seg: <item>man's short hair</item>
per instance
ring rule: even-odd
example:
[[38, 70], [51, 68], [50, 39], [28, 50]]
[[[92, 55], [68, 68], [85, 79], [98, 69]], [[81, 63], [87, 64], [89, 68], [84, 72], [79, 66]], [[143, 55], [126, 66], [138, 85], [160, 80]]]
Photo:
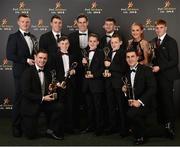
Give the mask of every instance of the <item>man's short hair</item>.
[[117, 23], [115, 19], [111, 17], [107, 17], [105, 20], [106, 23], [106, 21], [113, 22], [116, 26], [116, 22]]
[[157, 19], [159, 20], [155, 21], [155, 26], [160, 25], [162, 25], [167, 26], [167, 22], [166, 21], [162, 19]]
[[138, 51], [132, 48], [131, 49], [127, 49], [126, 52], [126, 56], [127, 54], [127, 53], [132, 52], [134, 52], [138, 57]]
[[57, 19], [62, 20], [62, 18], [61, 17], [57, 15], [53, 15], [51, 18], [51, 22], [54, 20], [52, 19]]
[[80, 14], [76, 19], [77, 21], [81, 18], [85, 18], [86, 20], [87, 21], [88, 21], [88, 17], [84, 14]]
[[30, 18], [31, 17], [26, 14], [19, 14], [18, 16], [18, 20], [22, 17], [26, 18]]
[[48, 52], [44, 49], [40, 49], [38, 50], [37, 50], [35, 54], [38, 55], [39, 53], [43, 53], [48, 54]]

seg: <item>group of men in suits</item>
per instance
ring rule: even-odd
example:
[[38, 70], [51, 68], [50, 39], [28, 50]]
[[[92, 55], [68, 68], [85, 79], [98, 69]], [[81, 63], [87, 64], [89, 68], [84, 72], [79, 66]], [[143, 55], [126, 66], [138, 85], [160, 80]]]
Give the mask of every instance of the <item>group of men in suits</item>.
[[[36, 37], [29, 32], [30, 24], [30, 17], [24, 14], [19, 14], [18, 21], [19, 29], [16, 33], [9, 35], [7, 46], [7, 59], [13, 61], [13, 73], [15, 85], [15, 96], [13, 100], [13, 135], [19, 138], [22, 134], [22, 129], [29, 138], [33, 138], [35, 132], [28, 133], [32, 128], [36, 128], [38, 115], [40, 110], [44, 111], [47, 117], [48, 123], [47, 135], [57, 139], [63, 139], [63, 122], [59, 119], [64, 117], [64, 109], [67, 116], [67, 128], [71, 131], [75, 128], [79, 128], [80, 114], [80, 103], [84, 103], [85, 96], [88, 108], [90, 126], [94, 118], [92, 109], [96, 109], [96, 128], [98, 124], [100, 129], [102, 129], [101, 121], [102, 121], [101, 105], [103, 100], [99, 98], [104, 87], [106, 92], [104, 95], [107, 101], [108, 115], [107, 121], [108, 127], [107, 132], [111, 134], [116, 131], [117, 123], [119, 123], [120, 136], [126, 136], [130, 125], [136, 139], [134, 143], [139, 144], [144, 143], [144, 116], [146, 116], [149, 109], [152, 97], [157, 93], [158, 113], [159, 122], [165, 126], [172, 139], [175, 135], [174, 130], [175, 121], [173, 101], [173, 81], [179, 77], [178, 68], [178, 50], [176, 41], [166, 34], [167, 26], [165, 20], [158, 20], [156, 24], [155, 29], [157, 36], [154, 40], [157, 44], [152, 70], [144, 65], [138, 64], [138, 57], [135, 51], [131, 50], [127, 51], [122, 49], [122, 39], [115, 30], [116, 21], [112, 18], [106, 18], [104, 28], [106, 33], [99, 43], [95, 34], [95, 41], [89, 40], [89, 36], [94, 37], [88, 27], [88, 17], [82, 14], [77, 17], [77, 25], [79, 30], [72, 33], [66, 38], [61, 32], [62, 26], [62, 21], [61, 17], [54, 15], [51, 19], [51, 31], [41, 35], [39, 43], [39, 51], [34, 47], [37, 41]], [[70, 66], [73, 62], [77, 62], [79, 66], [73, 71], [71, 71], [71, 75], [75, 75], [67, 83], [67, 88], [58, 90], [58, 95], [60, 100], [56, 100], [48, 92], [48, 85], [51, 80], [48, 71], [56, 69], [57, 80], [62, 81], [69, 71]], [[121, 88], [123, 86], [123, 79], [124, 75], [130, 83], [130, 91], [134, 93], [134, 97], [130, 97], [128, 101]], [[86, 75], [84, 69], [84, 61], [82, 52], [85, 48], [88, 53], [88, 70], [95, 74]], [[104, 47], [110, 48], [109, 60], [104, 61], [103, 52]], [[98, 41], [95, 53], [91, 54], [91, 43]], [[104, 77], [105, 87], [103, 84], [97, 85]], [[108, 68], [109, 72], [103, 75], [103, 69]], [[101, 134], [101, 130], [97, 130], [96, 135]], [[118, 115], [115, 113], [118, 107]], [[89, 126], [84, 132], [88, 132]], [[101, 75], [97, 76], [100, 71]], [[156, 91], [156, 84], [157, 82], [157, 92]], [[95, 91], [100, 88], [100, 91]], [[131, 121], [131, 124], [126, 123]], [[40, 73], [44, 73], [42, 76]]]

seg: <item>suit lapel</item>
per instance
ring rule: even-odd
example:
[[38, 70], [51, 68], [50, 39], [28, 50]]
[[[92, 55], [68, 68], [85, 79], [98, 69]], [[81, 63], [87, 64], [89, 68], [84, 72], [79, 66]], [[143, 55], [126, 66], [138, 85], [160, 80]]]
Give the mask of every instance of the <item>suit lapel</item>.
[[55, 37], [54, 36], [52, 31], [51, 30], [49, 37], [50, 37], [50, 41], [55, 42], [52, 44], [56, 44], [57, 47], [57, 42]]
[[35, 78], [39, 87], [41, 88], [41, 84], [40, 79], [38, 73], [38, 72], [35, 66], [33, 67], [34, 77]]
[[95, 61], [95, 59], [97, 55], [97, 49], [94, 53], [92, 60], [90, 64], [90, 67], [91, 69]]
[[139, 64], [138, 63], [137, 68], [134, 81], [134, 87], [136, 87], [136, 84], [139, 79], [141, 76], [139, 76], [141, 72], [141, 65]]
[[27, 52], [29, 55], [30, 57], [30, 53], [28, 45], [24, 37], [20, 31], [18, 31], [19, 37], [21, 44], [25, 47], [23, 47]]
[[59, 66], [62, 71], [63, 75], [65, 74], [63, 61], [61, 53], [59, 53]]

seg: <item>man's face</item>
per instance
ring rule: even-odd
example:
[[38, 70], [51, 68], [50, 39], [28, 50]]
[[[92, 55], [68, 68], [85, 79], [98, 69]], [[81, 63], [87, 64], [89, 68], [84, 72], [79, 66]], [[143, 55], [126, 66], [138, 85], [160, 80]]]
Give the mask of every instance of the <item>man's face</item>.
[[62, 26], [62, 20], [55, 18], [54, 18], [51, 23], [51, 26], [53, 31], [59, 33], [57, 32], [61, 32]]
[[88, 20], [87, 22], [86, 18], [82, 17], [83, 18], [79, 18], [77, 21], [77, 24], [79, 31], [84, 32], [88, 29]]
[[68, 40], [63, 40], [58, 43], [58, 47], [62, 50], [67, 51], [69, 47], [70, 44]]
[[47, 53], [40, 53], [42, 52], [38, 53], [39, 54], [35, 55], [35, 62], [38, 67], [43, 68], [44, 68], [45, 65], [48, 59], [48, 57]]
[[105, 21], [105, 22], [104, 26], [103, 26], [106, 32], [106, 33], [110, 33], [114, 31], [115, 29], [115, 25], [113, 21]]
[[29, 17], [21, 17], [19, 18], [17, 23], [18, 23], [20, 29], [26, 32], [29, 30], [31, 22]]
[[126, 55], [126, 60], [128, 64], [130, 67], [134, 67], [138, 62], [138, 57], [135, 52], [127, 52]]
[[163, 36], [166, 32], [167, 31], [167, 27], [165, 25], [161, 24], [155, 26], [155, 31], [158, 37], [159, 37]]
[[90, 49], [96, 49], [99, 43], [98, 39], [95, 37], [91, 37], [93, 36], [89, 37], [88, 42]]
[[112, 37], [110, 42], [111, 44], [112, 49], [114, 50], [119, 49], [122, 43], [122, 41], [120, 41], [118, 37]]

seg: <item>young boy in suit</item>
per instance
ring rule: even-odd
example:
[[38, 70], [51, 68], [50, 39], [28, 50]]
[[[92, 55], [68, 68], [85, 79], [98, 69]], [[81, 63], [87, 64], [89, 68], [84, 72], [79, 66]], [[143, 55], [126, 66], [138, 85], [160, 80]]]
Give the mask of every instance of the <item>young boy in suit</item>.
[[102, 128], [103, 122], [102, 117], [102, 110], [101, 101], [103, 89], [103, 81], [102, 77], [103, 67], [103, 56], [101, 52], [101, 51], [98, 50], [97, 47], [99, 43], [98, 36], [95, 34], [90, 34], [88, 40], [88, 44], [89, 48], [87, 52], [88, 52], [87, 57], [82, 59], [82, 64], [87, 66], [86, 69], [83, 81], [83, 90], [82, 90], [85, 95], [87, 104], [88, 118], [88, 127], [82, 132], [86, 132], [95, 131], [95, 135], [99, 136], [100, 135], [102, 134]]
[[[59, 49], [53, 63], [53, 69], [55, 69], [56, 73], [56, 77], [60, 84], [58, 86], [61, 88], [58, 88], [58, 95], [60, 103], [63, 103], [65, 108], [65, 131], [69, 133], [73, 133], [74, 121], [73, 109], [74, 105], [74, 99], [73, 94], [74, 96], [74, 91], [75, 85], [74, 76], [76, 72], [75, 69], [70, 69], [74, 61], [75, 63], [73, 56], [68, 53], [69, 45], [70, 45], [69, 40], [67, 36], [62, 36], [58, 41], [58, 45]], [[65, 84], [63, 88], [63, 85], [62, 85], [65, 80]]]

